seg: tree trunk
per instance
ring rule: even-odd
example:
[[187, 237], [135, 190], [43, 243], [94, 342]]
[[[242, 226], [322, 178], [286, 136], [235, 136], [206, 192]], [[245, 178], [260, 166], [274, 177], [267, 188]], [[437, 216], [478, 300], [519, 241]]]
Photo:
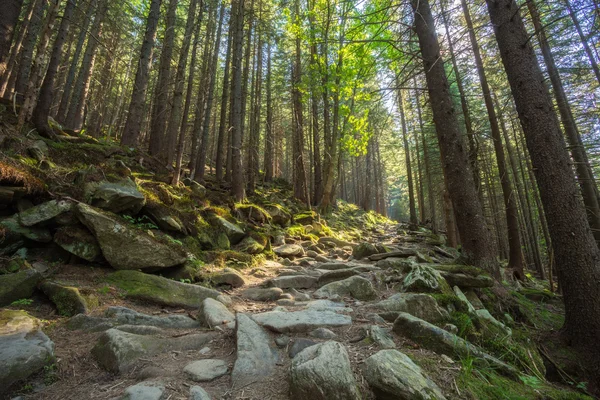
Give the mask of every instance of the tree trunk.
[[244, 22], [244, 0], [232, 0], [232, 19], [231, 23], [235, 26], [232, 48], [232, 92], [231, 101], [232, 105], [231, 110], [232, 114], [231, 139], [230, 146], [231, 150], [232, 182], [231, 193], [236, 201], [242, 201], [244, 197], [244, 188], [241, 146], [242, 148], [242, 68], [243, 46]]
[[165, 24], [165, 31], [160, 59], [158, 77], [153, 96], [154, 105], [152, 109], [150, 127], [149, 155], [158, 157], [163, 160], [167, 159], [168, 148], [165, 138], [165, 134], [168, 118], [169, 120], [169, 89], [171, 81], [171, 64], [173, 52], [175, 35], [176, 15], [178, 0], [169, 0]]
[[151, 0], [149, 13], [147, 18], [146, 29], [144, 39], [140, 53], [138, 65], [127, 119], [121, 140], [121, 144], [127, 146], [138, 146], [140, 133], [142, 129], [142, 123], [150, 70], [154, 46], [156, 38], [158, 24], [160, 16], [160, 10], [161, 0]]
[[563, 0], [571, 19], [580, 39], [582, 46], [583, 46], [593, 71], [596, 78], [600, 85], [600, 68], [596, 60], [588, 43], [577, 16], [569, 0]]
[[33, 113], [33, 123], [40, 135], [51, 138], [55, 136], [48, 123], [48, 119], [53, 98], [56, 76], [63, 58], [63, 48], [66, 41], [69, 28], [77, 0], [67, 0], [59, 29], [54, 44], [51, 56], [43, 82], [40, 91], [36, 107]]
[[[4, 75], [7, 65], [7, 61], [9, 57], [10, 50], [13, 38], [22, 7], [23, 0], [7, 0], [2, 3], [2, 12], [0, 15], [0, 76]], [[31, 4], [35, 3], [31, 0]]]
[[514, 0], [486, 0], [502, 58], [525, 135], [553, 243], [554, 257], [558, 270], [559, 281], [564, 295], [565, 311], [564, 333], [572, 345], [581, 352], [582, 358], [589, 365], [590, 385], [592, 390], [600, 389], [600, 347], [600, 299], [600, 254], [587, 219], [585, 208], [579, 198], [575, 178], [572, 170], [557, 116], [554, 111], [550, 95], [544, 84], [544, 79], [519, 12], [519, 7]]
[[274, 175], [274, 142], [275, 140], [274, 135], [273, 122], [272, 89], [272, 80], [271, 76], [272, 54], [271, 44], [269, 43], [268, 47], [267, 62], [266, 89], [266, 109], [265, 143], [264, 164], [265, 182], [271, 182]]
[[[253, 99], [254, 103], [252, 107], [252, 112], [250, 116], [251, 121], [248, 154], [247, 177], [247, 190], [249, 194], [254, 194], [255, 190], [256, 180], [259, 173], [259, 159], [260, 137], [260, 122], [262, 95], [263, 44], [262, 33], [260, 30], [258, 36], [257, 53], [256, 57], [257, 61], [255, 81], [255, 86]], [[262, 14], [262, 9], [259, 12], [259, 21]], [[259, 8], [263, 4], [259, 2]]]
[[492, 273], [496, 278], [500, 277], [498, 264], [496, 260], [496, 249], [491, 234], [486, 225], [481, 205], [479, 201], [466, 150], [464, 146], [456, 113], [453, 107], [452, 97], [449, 84], [445, 73], [443, 61], [440, 57], [440, 51], [434, 21], [428, 0], [412, 0], [412, 4], [415, 15], [415, 24], [424, 64], [435, 126], [442, 157], [442, 164], [447, 176], [447, 186], [452, 203], [455, 208], [456, 222], [462, 243], [463, 255], [469, 262]]
[[[410, 152], [406, 122], [405, 118], [403, 101], [402, 90], [398, 88], [397, 91], [397, 96], [398, 110], [401, 118], [402, 138], [405, 156], [406, 174], [408, 182], [409, 205], [410, 219], [410, 229], [416, 230], [418, 223], [415, 205], [415, 201], [412, 172], [412, 167], [411, 163]], [[399, 87], [399, 81], [398, 77], [396, 78]]]
[[[224, 164], [226, 164], [228, 134], [227, 105], [230, 99], [231, 90], [229, 81], [231, 66], [231, 56], [232, 40], [235, 31], [233, 26], [230, 22], [227, 45], [226, 57], [224, 69], [223, 82], [221, 101], [218, 136], [216, 156], [216, 164], [215, 171], [216, 177], [219, 182], [223, 180], [224, 170]], [[230, 19], [234, 15], [232, 10]], [[270, 79], [270, 74], [267, 78]]]

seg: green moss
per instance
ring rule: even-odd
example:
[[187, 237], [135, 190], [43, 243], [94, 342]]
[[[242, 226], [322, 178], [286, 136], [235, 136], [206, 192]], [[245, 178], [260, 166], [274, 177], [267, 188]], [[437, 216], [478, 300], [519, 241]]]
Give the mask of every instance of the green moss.
[[545, 330], [547, 331], [560, 329], [564, 323], [564, 315], [559, 307], [563, 307], [558, 304], [549, 304], [542, 302], [538, 302], [530, 300], [521, 293], [515, 291], [511, 292], [513, 301], [515, 302], [518, 310], [518, 315], [515, 315], [517, 321], [521, 320], [539, 329]]
[[438, 304], [444, 308], [446, 308], [451, 304], [455, 309], [457, 311], [464, 313], [468, 311], [467, 305], [459, 299], [455, 294], [430, 293], [431, 296], [435, 298]]
[[468, 314], [464, 312], [456, 311], [451, 314], [450, 318], [450, 322], [455, 325], [458, 329], [458, 336], [468, 340], [474, 337], [477, 333], [475, 325], [472, 319]]
[[202, 256], [202, 261], [213, 264], [218, 267], [223, 267], [227, 266], [238, 269], [250, 268], [256, 266], [261, 258], [258, 256], [253, 256], [246, 253], [230, 250], [226, 250], [224, 251], [212, 251], [204, 252]]
[[305, 231], [304, 226], [295, 224], [285, 229], [286, 236], [295, 237], [301, 237], [305, 235]]

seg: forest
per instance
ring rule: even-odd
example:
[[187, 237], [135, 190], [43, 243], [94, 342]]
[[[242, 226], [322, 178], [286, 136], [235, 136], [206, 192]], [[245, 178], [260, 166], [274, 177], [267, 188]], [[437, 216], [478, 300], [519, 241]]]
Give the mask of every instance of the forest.
[[[277, 333], [304, 332], [302, 328], [274, 328], [256, 313], [259, 309], [237, 301], [259, 284], [282, 289], [282, 297], [263, 300], [288, 308], [312, 298], [369, 302], [365, 312], [401, 293], [435, 298], [446, 318], [433, 321], [423, 316], [428, 299], [386, 310], [395, 348], [402, 336], [433, 352], [456, 358], [461, 351], [427, 347], [408, 333], [413, 317], [442, 331], [451, 323], [479, 361], [492, 357], [495, 372], [472, 373], [461, 354], [457, 373], [436, 375], [410, 352], [409, 357], [388, 346], [368, 359], [360, 347], [347, 376], [331, 381], [297, 361], [318, 345], [334, 365], [340, 351], [326, 346], [354, 346], [352, 339], [301, 345], [291, 360], [289, 383], [273, 392], [276, 399], [558, 398], [571, 399], [600, 395], [600, 191], [595, 177], [600, 173], [600, 1], [596, 0], [163, 0], [0, 0], [0, 307], [0, 341], [11, 312], [27, 311], [44, 321], [55, 317], [34, 304], [53, 304], [64, 318], [81, 313], [63, 312], [55, 299], [57, 287], [101, 293], [97, 311], [124, 305], [119, 302], [134, 292], [133, 283], [151, 276], [207, 290], [223, 289], [234, 301], [203, 292], [201, 303], [158, 301], [162, 306], [201, 309], [200, 318], [210, 319], [206, 298], [220, 302], [214, 318], [235, 325], [237, 351], [228, 392], [211, 385], [189, 398], [266, 398], [262, 388], [247, 388], [240, 355], [250, 347], [268, 353], [272, 344], [240, 343], [243, 337], [262, 338], [262, 325]], [[22, 390], [39, 369], [13, 377], [0, 373], [0, 385], [32, 398], [113, 398], [122, 388], [70, 393], [68, 367], [56, 364], [48, 390]], [[375, 289], [371, 297], [350, 291], [323, 295], [323, 288], [360, 277]], [[177, 379], [156, 397], [127, 390], [122, 399], [161, 399], [166, 389], [185, 399], [190, 385]], [[83, 273], [67, 268], [91, 263], [103, 266], [93, 282], [64, 283]], [[31, 281], [34, 261], [54, 264], [40, 272], [28, 291], [12, 281], [22, 272]], [[100, 214], [133, 233], [120, 237], [98, 222]], [[106, 368], [102, 335], [92, 353], [105, 369], [124, 373], [122, 366]], [[561, 315], [558, 324], [538, 321], [541, 306]], [[261, 262], [282, 264], [260, 278], [244, 268], [261, 268]], [[246, 283], [217, 282], [225, 267]], [[494, 394], [472, 386], [471, 378], [499, 388]], [[382, 376], [414, 376], [389, 388]], [[513, 377], [528, 392], [512, 393], [506, 377]], [[192, 275], [166, 274], [193, 262]], [[254, 377], [275, 386], [280, 372]], [[339, 268], [323, 268], [334, 262], [343, 264], [335, 279], [320, 281]], [[536, 342], [531, 354], [522, 356], [515, 348]], [[277, 370], [250, 357], [254, 370]], [[558, 355], [542, 347], [545, 341], [566, 350]], [[288, 276], [304, 277], [302, 283], [277, 283]], [[338, 313], [314, 328], [332, 328]], [[0, 361], [15, 359], [0, 343]], [[367, 330], [376, 344], [378, 318]], [[60, 256], [46, 253], [53, 245], [69, 252]], [[172, 343], [175, 352], [201, 350]], [[115, 275], [141, 270], [145, 278]], [[359, 384], [352, 375], [364, 363]], [[380, 365], [393, 365], [400, 369], [385, 372]], [[361, 310], [352, 318], [367, 323]], [[413, 280], [425, 282], [410, 290]]]

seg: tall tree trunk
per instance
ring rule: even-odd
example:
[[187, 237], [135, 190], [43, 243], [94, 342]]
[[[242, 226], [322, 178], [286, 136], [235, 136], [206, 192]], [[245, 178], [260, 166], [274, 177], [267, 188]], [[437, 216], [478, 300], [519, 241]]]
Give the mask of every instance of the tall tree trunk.
[[121, 138], [121, 144], [127, 146], [135, 146], [139, 145], [139, 139], [142, 128], [143, 114], [145, 106], [146, 96], [154, 46], [156, 38], [158, 24], [160, 17], [160, 12], [161, 0], [151, 0], [149, 13], [147, 18], [145, 34], [140, 53], [137, 72], [135, 78], [128, 115], [123, 134]]
[[101, 37], [103, 21], [108, 10], [109, 0], [100, 0], [98, 6], [95, 18], [90, 31], [90, 35], [83, 58], [78, 78], [74, 88], [73, 95], [65, 123], [67, 127], [77, 130], [81, 129], [84, 121], [84, 114], [92, 75], [94, 67], [96, 52]]
[[[256, 56], [257, 60], [254, 95], [253, 97], [254, 103], [252, 108], [253, 110], [250, 116], [251, 120], [248, 154], [247, 177], [247, 190], [249, 194], [254, 194], [255, 190], [256, 180], [259, 173], [259, 159], [260, 137], [260, 122], [262, 95], [262, 80], [263, 58], [263, 46], [262, 31], [258, 31], [257, 55]], [[262, 9], [259, 12], [259, 21], [262, 15]], [[262, 2], [259, 2], [259, 8], [262, 7]]]
[[73, 13], [77, 4], [77, 0], [67, 0], [58, 32], [54, 44], [51, 56], [43, 82], [40, 91], [36, 107], [33, 113], [33, 123], [39, 133], [43, 136], [51, 138], [55, 136], [48, 123], [48, 119], [53, 98], [56, 76], [63, 58], [63, 48], [65, 44]]
[[506, 220], [508, 237], [509, 253], [509, 262], [508, 267], [513, 269], [515, 274], [518, 279], [524, 279], [523, 262], [523, 256], [521, 245], [517, 206], [503, 148], [501, 134], [490, 88], [487, 79], [479, 46], [473, 26], [469, 9], [466, 0], [461, 0], [461, 2], [469, 34], [478, 74], [490, 125], [503, 197], [506, 214]]
[[271, 75], [272, 55], [272, 50], [270, 42], [268, 46], [267, 59], [266, 91], [266, 115], [265, 138], [264, 169], [265, 176], [264, 181], [268, 182], [272, 181], [274, 174], [274, 141], [273, 116], [272, 93], [272, 79]]
[[[224, 70], [220, 112], [218, 137], [217, 141], [216, 162], [215, 171], [216, 177], [219, 182], [223, 180], [224, 170], [226, 163], [228, 134], [227, 105], [230, 99], [231, 90], [230, 85], [231, 56], [232, 40], [234, 33], [234, 25], [230, 22], [227, 44], [226, 58], [225, 63]], [[233, 10], [230, 15], [233, 16]], [[267, 78], [270, 79], [270, 74]]]
[[519, 7], [514, 0], [486, 0], [504, 66], [509, 80], [519, 116], [525, 135], [546, 215], [553, 246], [560, 284], [564, 295], [565, 311], [564, 335], [575, 348], [579, 350], [589, 369], [591, 390], [600, 389], [600, 340], [600, 284], [600, 254], [587, 219], [585, 208], [578, 196], [577, 186], [557, 117], [554, 110], [551, 98], [544, 84], [544, 79], [519, 12]]
[[569, 0], [563, 0], [571, 19], [580, 39], [582, 45], [584, 49], [594, 73], [595, 77], [600, 85], [600, 68], [592, 52], [592, 50], [582, 29], [581, 25], [577, 16]]
[[[23, 2], [23, 0], [8, 0], [3, 6], [3, 11], [0, 17], [0, 77], [3, 77], [7, 71], [11, 50], [11, 46], [15, 35], [15, 31], [20, 14]], [[23, 36], [26, 31], [28, 22], [35, 3], [35, 1], [31, 0], [30, 5], [21, 24], [21, 31], [15, 42], [15, 47], [20, 47]]]
[[552, 85], [555, 98], [569, 145], [572, 158], [573, 158], [581, 192], [586, 209], [589, 222], [597, 242], [600, 242], [600, 205], [598, 201], [598, 192], [588, 158], [565, 91], [548, 41], [545, 32], [544, 27], [541, 22], [537, 6], [533, 0], [528, 0], [527, 3], [538, 38], [548, 72]]
[[165, 138], [165, 134], [168, 118], [169, 120], [169, 97], [171, 78], [171, 64], [174, 46], [176, 19], [176, 13], [178, 4], [178, 0], [169, 0], [165, 24], [165, 31], [160, 58], [158, 77], [153, 96], [153, 105], [150, 122], [150, 131], [149, 154], [167, 160], [167, 144]]
[[[416, 230], [418, 223], [415, 205], [414, 186], [413, 184], [412, 169], [406, 122], [405, 118], [402, 91], [399, 87], [397, 90], [397, 97], [398, 109], [401, 120], [402, 138], [405, 156], [406, 174], [408, 182], [410, 221], [410, 229]], [[398, 88], [399, 86], [399, 79], [397, 76]]]
[[444, 63], [440, 56], [440, 51], [434, 21], [428, 0], [412, 0], [416, 28], [424, 64], [435, 126], [442, 157], [442, 166], [447, 176], [447, 185], [450, 197], [455, 208], [456, 222], [462, 243], [463, 256], [475, 265], [488, 271], [498, 278], [500, 276], [498, 264], [496, 260], [496, 249], [491, 234], [486, 225], [481, 205], [479, 201], [466, 150], [464, 146], [456, 113], [454, 109], [449, 85], [444, 68]]
[[[185, 78], [190, 47], [192, 40], [196, 14], [196, 8], [197, 0], [191, 0], [188, 10], [182, 46], [176, 71], [174, 92], [173, 94], [170, 114], [166, 132], [166, 136], [168, 148], [167, 157], [167, 165], [171, 166], [177, 157], [178, 138], [186, 133], [181, 129], [182, 111], [186, 79]], [[179, 168], [173, 176], [172, 184], [176, 185], [179, 181]]]
[[231, 101], [232, 105], [231, 110], [232, 115], [231, 136], [230, 148], [231, 148], [232, 183], [231, 192], [236, 201], [242, 201], [244, 197], [244, 188], [241, 146], [242, 148], [242, 67], [243, 45], [244, 23], [244, 0], [232, 0], [232, 19], [231, 23], [235, 26], [232, 48], [232, 90]]

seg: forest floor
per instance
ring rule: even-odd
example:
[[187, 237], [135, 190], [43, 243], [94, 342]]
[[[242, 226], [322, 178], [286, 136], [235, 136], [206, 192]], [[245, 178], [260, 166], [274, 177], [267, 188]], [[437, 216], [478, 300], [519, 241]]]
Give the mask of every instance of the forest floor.
[[[115, 269], [106, 262], [85, 262], [81, 258], [56, 256], [56, 249], [28, 247], [25, 258], [31, 266], [43, 266], [45, 280], [67, 283], [87, 299], [88, 309], [86, 315], [65, 316], [42, 290], [6, 305], [5, 310], [23, 310], [42, 321], [43, 331], [54, 344], [54, 357], [39, 371], [15, 383], [0, 397], [48, 400], [87, 399], [204, 399], [191, 393], [191, 387], [201, 386], [212, 399], [280, 400], [294, 398], [383, 398], [374, 372], [367, 367], [371, 356], [394, 349], [408, 356], [416, 365], [410, 370], [418, 377], [395, 387], [426, 394], [430, 398], [465, 399], [585, 399], [585, 385], [577, 379], [578, 363], [554, 339], [564, 319], [561, 297], [548, 291], [548, 284], [529, 274], [526, 282], [515, 282], [507, 273], [503, 282], [494, 284], [483, 271], [456, 264], [459, 252], [446, 246], [444, 235], [421, 227], [416, 230], [342, 202], [328, 215], [309, 214], [291, 199], [290, 188], [283, 182], [263, 185], [248, 202], [260, 212], [268, 206], [294, 216], [276, 228], [271, 216], [260, 223], [252, 213], [244, 219], [241, 210], [227, 195], [227, 187], [208, 179], [201, 195], [190, 194], [190, 188], [170, 188], [162, 170], [151, 157], [79, 135], [52, 142], [30, 135], [22, 139], [10, 131], [11, 121], [6, 117], [0, 124], [0, 188], [23, 188], [30, 203], [41, 204], [52, 198], [84, 200], [82, 185], [76, 182], [85, 170], [85, 180], [117, 179], [125, 167], [147, 199], [165, 204], [183, 226], [197, 215], [223, 215], [244, 228], [245, 238], [266, 239], [263, 251], [247, 254], [238, 246], [215, 246], [217, 231], [206, 227], [211, 249], [201, 249], [184, 234], [169, 239], [201, 260], [192, 276], [166, 279], [166, 268], [150, 276], [185, 287], [203, 285], [227, 307], [214, 313], [223, 320], [215, 325], [205, 299], [200, 307], [185, 305], [187, 299], [167, 302], [155, 293], [133, 296], [132, 283], [115, 281]], [[332, 359], [344, 363], [340, 353], [347, 353], [350, 369], [345, 376], [314, 371], [313, 381], [299, 378], [296, 371], [309, 364], [298, 362], [313, 347], [334, 341], [342, 347]], [[481, 364], [481, 356], [442, 348], [406, 330], [399, 321], [412, 315], [429, 322], [431, 334], [466, 339], [494, 360]], [[125, 335], [123, 341], [104, 348], [108, 354], [134, 352], [117, 371], [92, 351], [110, 334]], [[227, 370], [198, 382], [183, 370], [191, 363], [202, 360], [222, 360]], [[132, 221], [147, 235], [162, 238], [162, 231], [138, 218]], [[22, 212], [14, 202], [0, 208], [0, 223]], [[160, 350], [139, 354], [130, 349], [152, 345], [151, 341], [166, 343]], [[205, 333], [206, 343], [170, 346]], [[33, 148], [41, 140], [47, 143], [47, 153], [37, 160]], [[115, 307], [124, 307], [139, 313], [120, 321]], [[167, 326], [166, 319], [175, 317], [186, 324]], [[140, 383], [147, 386], [136, 396], [131, 387]], [[17, 256], [4, 256], [0, 259], [3, 267]], [[61, 229], [52, 224], [43, 225], [44, 229]], [[0, 329], [0, 354], [4, 338]], [[249, 323], [239, 319], [250, 315]], [[387, 374], [400, 373], [392, 368]]]

